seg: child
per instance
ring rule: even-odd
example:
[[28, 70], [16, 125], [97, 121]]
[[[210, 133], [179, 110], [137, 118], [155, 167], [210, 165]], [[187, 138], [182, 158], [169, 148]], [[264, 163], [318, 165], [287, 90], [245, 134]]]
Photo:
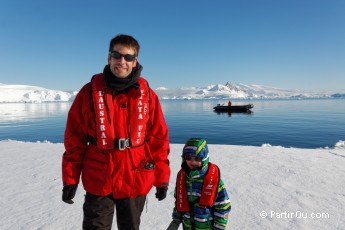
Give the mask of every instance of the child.
[[231, 206], [229, 198], [223, 182], [220, 177], [220, 172], [218, 167], [209, 161], [208, 147], [206, 143], [206, 140], [198, 138], [191, 138], [186, 143], [183, 149], [181, 169], [177, 175], [175, 193], [175, 205], [172, 216], [173, 220], [170, 224], [167, 230], [177, 230], [181, 222], [182, 222], [184, 230], [203, 229], [225, 229], [228, 221], [228, 214], [231, 210]]

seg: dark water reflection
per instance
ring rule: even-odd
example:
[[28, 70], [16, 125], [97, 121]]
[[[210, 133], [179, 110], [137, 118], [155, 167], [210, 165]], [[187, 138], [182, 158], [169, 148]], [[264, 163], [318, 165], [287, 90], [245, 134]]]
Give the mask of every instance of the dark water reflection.
[[163, 109], [166, 114], [166, 119], [169, 126], [171, 141], [174, 143], [182, 143], [190, 137], [203, 137], [207, 139], [209, 143], [222, 144], [249, 145], [260, 146], [267, 143], [273, 145], [278, 145], [286, 147], [292, 147], [315, 148], [320, 147], [333, 146], [340, 140], [345, 140], [345, 121], [343, 118], [345, 114], [345, 100], [334, 100], [249, 100], [251, 101], [237, 100], [232, 101], [234, 105], [255, 104], [250, 113], [218, 113], [213, 111], [213, 107], [218, 104], [224, 104], [228, 102], [224, 100], [208, 100], [200, 101], [196, 100], [184, 101], [162, 101]]
[[[251, 113], [215, 113], [213, 107], [218, 104], [228, 103], [226, 100], [161, 100], [162, 107], [169, 129], [171, 143], [184, 143], [189, 137], [202, 137], [207, 139], [208, 143], [217, 144], [248, 145], [260, 146], [265, 143], [287, 147], [301, 147], [305, 148], [332, 147], [340, 140], [345, 140], [345, 99], [334, 99], [330, 100], [232, 100], [233, 104], [255, 104]], [[71, 103], [51, 103], [33, 104], [11, 103], [9, 104], [0, 104], [0, 140], [9, 139], [28, 141], [40, 141], [63, 142], [63, 135], [67, 114]]]

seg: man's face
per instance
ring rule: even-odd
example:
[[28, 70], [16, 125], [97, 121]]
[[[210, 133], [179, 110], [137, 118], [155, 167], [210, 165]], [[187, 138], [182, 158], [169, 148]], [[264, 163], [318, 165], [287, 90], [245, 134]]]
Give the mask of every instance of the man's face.
[[[131, 74], [132, 70], [136, 67], [138, 61], [136, 56], [133, 61], [127, 61], [126, 62], [125, 57], [121, 56], [119, 59], [112, 57], [109, 53], [108, 58], [108, 64], [110, 65], [110, 69], [111, 71], [116, 77], [121, 78], [126, 78]], [[113, 51], [115, 51], [123, 55], [129, 54], [130, 55], [135, 55], [135, 51], [132, 49], [127, 47], [120, 44], [118, 44], [113, 47]]]

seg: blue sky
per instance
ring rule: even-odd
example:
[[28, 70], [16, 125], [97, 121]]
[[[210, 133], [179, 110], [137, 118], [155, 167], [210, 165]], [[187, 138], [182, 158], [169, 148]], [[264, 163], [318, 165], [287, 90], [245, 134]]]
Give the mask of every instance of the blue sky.
[[118, 33], [130, 34], [135, 37], [141, 45], [139, 61], [144, 67], [142, 74], [148, 79], [152, 88], [163, 86], [170, 88], [224, 84], [229, 80], [233, 83], [256, 84], [290, 89], [313, 90], [328, 90], [345, 89], [345, 0], [183, 0], [165, 1], [153, 0], [111, 1], [71, 0], [67, 1], [33, 0], [28, 1], [10, 0], [1, 0], [0, 5], [0, 83], [34, 85], [53, 89], [78, 90], [89, 81], [93, 74], [101, 72], [106, 64], [109, 40]]

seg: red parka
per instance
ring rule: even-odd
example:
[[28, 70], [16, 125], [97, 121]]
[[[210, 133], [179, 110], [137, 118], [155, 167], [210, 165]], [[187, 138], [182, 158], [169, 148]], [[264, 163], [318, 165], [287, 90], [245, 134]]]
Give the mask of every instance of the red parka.
[[[114, 198], [118, 199], [125, 198], [133, 198], [141, 195], [145, 195], [149, 192], [153, 185], [157, 187], [161, 187], [169, 182], [170, 176], [170, 170], [168, 157], [169, 151], [168, 131], [158, 98], [154, 91], [148, 87], [147, 81], [140, 77], [138, 82], [140, 85], [139, 89], [133, 88], [125, 92], [119, 94], [115, 94], [109, 89], [105, 89], [104, 77], [103, 74], [98, 74], [98, 79], [101, 79], [103, 86], [105, 98], [111, 98], [104, 101], [105, 107], [105, 112], [113, 130], [114, 138], [116, 143], [120, 138], [133, 138], [133, 120], [137, 119], [138, 114], [134, 112], [131, 105], [141, 103], [140, 99], [142, 96], [140, 92], [144, 90], [148, 93], [147, 119], [145, 120], [144, 127], [139, 129], [146, 132], [138, 135], [144, 139], [137, 146], [134, 142], [132, 147], [121, 150], [116, 146], [110, 149], [102, 149], [98, 147], [97, 141], [91, 141], [97, 139], [97, 118], [93, 95], [93, 86], [91, 82], [85, 85], [77, 95], [69, 111], [68, 116], [64, 139], [65, 149], [62, 161], [62, 177], [64, 185], [78, 184], [81, 175], [84, 188], [87, 192], [96, 195], [105, 196], [112, 193]], [[146, 167], [147, 163], [154, 163], [154, 170]]]

